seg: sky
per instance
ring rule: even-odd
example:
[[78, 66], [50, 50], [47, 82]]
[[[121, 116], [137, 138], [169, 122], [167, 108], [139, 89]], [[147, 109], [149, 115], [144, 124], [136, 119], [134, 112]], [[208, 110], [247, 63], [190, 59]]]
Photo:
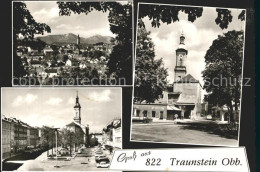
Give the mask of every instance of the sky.
[[48, 24], [51, 28], [51, 33], [45, 33], [44, 36], [46, 35], [65, 34], [70, 33], [79, 34], [83, 37], [89, 37], [98, 34], [104, 36], [110, 36], [114, 37], [115, 36], [110, 30], [108, 19], [108, 12], [104, 13], [103, 12], [94, 10], [87, 15], [85, 14], [75, 14], [73, 13], [69, 16], [59, 16], [59, 9], [57, 3], [54, 1], [26, 1], [27, 8], [30, 12], [34, 19], [38, 22]]
[[179, 14], [179, 21], [172, 23], [168, 25], [161, 22], [160, 28], [154, 28], [151, 26], [151, 22], [147, 16], [143, 20], [145, 24], [147, 30], [151, 32], [150, 36], [155, 45], [155, 50], [156, 58], [163, 58], [164, 65], [168, 70], [169, 75], [167, 79], [171, 84], [174, 80], [174, 70], [176, 59], [176, 55], [175, 51], [178, 47], [180, 39], [179, 38], [183, 30], [185, 38], [185, 44], [188, 51], [188, 55], [186, 61], [187, 74], [191, 74], [194, 78], [199, 80], [203, 86], [203, 81], [201, 73], [205, 68], [204, 56], [214, 40], [217, 39], [218, 35], [222, 35], [227, 32], [231, 30], [244, 30], [245, 22], [241, 22], [241, 20], [238, 20], [238, 16], [242, 10], [240, 9], [230, 9], [233, 16], [232, 23], [229, 24], [228, 29], [222, 30], [215, 22], [217, 15], [216, 8], [208, 7], [204, 7], [203, 12], [201, 17], [196, 19], [193, 23], [188, 21], [188, 17], [185, 13], [181, 12]]
[[36, 126], [40, 127], [44, 125], [62, 128], [73, 120], [75, 114], [74, 109], [76, 95], [78, 90], [79, 102], [81, 105], [81, 124], [86, 125], [88, 124], [90, 128], [90, 132], [100, 132], [113, 118], [121, 118], [121, 88], [103, 88], [98, 88], [29, 88], [2, 88], [2, 115], [9, 117], [14, 117], [32, 126]]

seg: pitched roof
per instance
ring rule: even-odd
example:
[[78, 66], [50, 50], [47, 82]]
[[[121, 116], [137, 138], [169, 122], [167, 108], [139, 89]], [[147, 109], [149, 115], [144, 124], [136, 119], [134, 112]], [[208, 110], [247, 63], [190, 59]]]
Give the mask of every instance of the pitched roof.
[[175, 82], [178, 83], [199, 83], [199, 81], [194, 78], [191, 74], [189, 74], [185, 76], [180, 80]]
[[66, 125], [67, 126], [75, 125], [81, 127], [81, 128], [86, 135], [86, 128], [87, 128], [89, 127], [78, 123], [74, 121], [72, 121], [72, 122]]
[[48, 73], [57, 73], [57, 69], [45, 69], [45, 72]]

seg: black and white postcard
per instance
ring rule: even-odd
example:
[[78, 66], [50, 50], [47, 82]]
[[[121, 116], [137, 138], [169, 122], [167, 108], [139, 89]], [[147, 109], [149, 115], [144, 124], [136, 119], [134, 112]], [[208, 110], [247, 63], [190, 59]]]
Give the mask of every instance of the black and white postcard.
[[27, 1], [23, 2], [12, 2], [13, 18], [13, 85], [25, 86], [28, 85], [51, 85], [68, 86], [79, 85], [83, 86], [88, 85], [132, 85], [132, 26], [132, 3], [127, 1], [109, 2], [75, 2], [35, 1]]
[[161, 142], [187, 144], [208, 145], [237, 146], [239, 141], [240, 108], [241, 102], [241, 79], [243, 76], [243, 62], [244, 42], [245, 22], [246, 18], [244, 9], [231, 9], [158, 4], [150, 4], [140, 3], [138, 7], [138, 17], [136, 45], [135, 79], [133, 105], [131, 137], [131, 141], [152, 142]]
[[73, 88], [40, 88], [2, 88], [2, 142], [1, 146], [2, 150], [2, 158], [5, 160], [2, 167], [4, 171], [61, 171], [88, 171], [107, 170], [110, 164], [112, 156], [114, 151], [122, 148], [121, 109], [121, 88], [115, 88], [107, 87], [105, 88], [81, 88], [77, 89]]
[[230, 0], [226, 1], [198, 0], [61, 0], [5, 0], [1, 13], [2, 20], [1, 81], [1, 171], [131, 171], [216, 172], [251, 172], [258, 171], [256, 151], [258, 145], [256, 132], [258, 121], [256, 101], [258, 93], [255, 80], [256, 73], [259, 48], [256, 43], [259, 42], [259, 22], [254, 20], [260, 16], [254, 7], [260, 3], [252, 0]]

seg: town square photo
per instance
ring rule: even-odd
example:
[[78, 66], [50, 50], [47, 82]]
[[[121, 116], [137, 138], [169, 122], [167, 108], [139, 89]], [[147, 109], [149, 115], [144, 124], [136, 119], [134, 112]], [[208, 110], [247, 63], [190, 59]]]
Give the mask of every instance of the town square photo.
[[164, 4], [139, 3], [137, 14], [138, 19], [136, 36], [135, 75], [131, 130], [131, 141], [140, 142], [148, 142], [205, 145], [224, 146], [238, 146], [239, 142], [240, 111], [242, 86], [241, 83], [243, 72], [244, 35], [245, 29], [245, 10], [241, 9], [174, 5]]
[[60, 2], [52, 1], [15, 1], [12, 4], [13, 19], [12, 17], [13, 33], [13, 85], [19, 85], [23, 86], [28, 85], [132, 85], [133, 71], [132, 24], [132, 1], [103, 1], [93, 2], [79, 1], [75, 2], [65, 1]]
[[23, 88], [2, 88], [1, 116], [2, 118], [1, 136], [2, 140], [1, 145], [2, 167], [2, 171], [87, 171], [94, 171], [107, 170], [110, 164], [114, 150], [122, 149], [122, 130], [121, 123], [122, 111], [121, 107], [122, 103], [122, 97], [121, 88], [113, 88], [109, 87], [101, 88], [55, 88]]

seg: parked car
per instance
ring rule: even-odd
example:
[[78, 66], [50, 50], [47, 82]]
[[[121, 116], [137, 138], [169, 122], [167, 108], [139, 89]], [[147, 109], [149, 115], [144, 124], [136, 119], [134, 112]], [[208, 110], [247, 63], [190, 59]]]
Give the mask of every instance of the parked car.
[[64, 148], [61, 148], [58, 152], [58, 154], [63, 155], [69, 155], [69, 153], [70, 153], [68, 149]]
[[94, 152], [97, 154], [103, 154], [103, 151], [101, 150], [99, 150]]
[[100, 161], [102, 162], [96, 164], [97, 166], [97, 168], [108, 168], [110, 164], [104, 161]]
[[96, 161], [102, 159], [102, 158], [106, 158], [106, 156], [105, 155], [101, 155], [99, 156], [95, 156], [95, 159]]
[[207, 115], [206, 118], [208, 120], [212, 120], [212, 115]]
[[110, 163], [110, 160], [106, 157], [101, 157], [103, 158], [98, 158], [96, 161], [96, 163], [105, 162]]

